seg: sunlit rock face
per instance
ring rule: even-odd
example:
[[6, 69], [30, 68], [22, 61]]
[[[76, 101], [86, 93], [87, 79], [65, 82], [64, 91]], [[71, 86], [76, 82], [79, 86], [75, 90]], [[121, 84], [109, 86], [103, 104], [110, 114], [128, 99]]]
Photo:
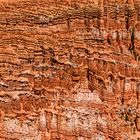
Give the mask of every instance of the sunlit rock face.
[[140, 0], [27, 0], [8, 0], [10, 1], [0, 0], [0, 140], [132, 140], [136, 140], [140, 139]]

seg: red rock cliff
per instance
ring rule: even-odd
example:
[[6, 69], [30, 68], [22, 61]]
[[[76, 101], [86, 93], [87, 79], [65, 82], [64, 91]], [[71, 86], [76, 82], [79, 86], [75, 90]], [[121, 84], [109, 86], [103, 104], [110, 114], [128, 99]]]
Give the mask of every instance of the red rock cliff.
[[140, 139], [140, 45], [140, 0], [32, 0], [14, 1], [10, 0], [7, 2], [1, 0], [0, 5], [0, 140], [132, 140], [136, 140]]

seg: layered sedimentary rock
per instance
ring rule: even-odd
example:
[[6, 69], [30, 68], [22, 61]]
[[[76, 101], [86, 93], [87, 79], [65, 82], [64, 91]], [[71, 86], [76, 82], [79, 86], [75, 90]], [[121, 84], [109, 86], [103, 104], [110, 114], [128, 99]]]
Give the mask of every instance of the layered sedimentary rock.
[[6, 2], [1, 0], [0, 5], [0, 140], [133, 140], [140, 139], [140, 45], [140, 0], [59, 0], [36, 0], [12, 1]]

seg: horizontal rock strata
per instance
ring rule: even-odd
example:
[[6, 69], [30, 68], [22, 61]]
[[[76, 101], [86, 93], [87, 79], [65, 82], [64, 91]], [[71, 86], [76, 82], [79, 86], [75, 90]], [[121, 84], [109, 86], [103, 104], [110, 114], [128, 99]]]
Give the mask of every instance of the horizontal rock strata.
[[140, 45], [140, 0], [35, 0], [5, 1], [1, 0], [0, 3], [0, 140], [136, 140], [140, 139]]

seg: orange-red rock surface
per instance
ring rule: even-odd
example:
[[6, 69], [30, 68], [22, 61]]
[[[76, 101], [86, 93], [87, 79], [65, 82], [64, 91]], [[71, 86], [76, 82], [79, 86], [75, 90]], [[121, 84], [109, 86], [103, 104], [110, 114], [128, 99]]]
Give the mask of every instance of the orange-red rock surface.
[[22, 0], [7, 0], [0, 0], [0, 140], [140, 140], [140, 0]]

